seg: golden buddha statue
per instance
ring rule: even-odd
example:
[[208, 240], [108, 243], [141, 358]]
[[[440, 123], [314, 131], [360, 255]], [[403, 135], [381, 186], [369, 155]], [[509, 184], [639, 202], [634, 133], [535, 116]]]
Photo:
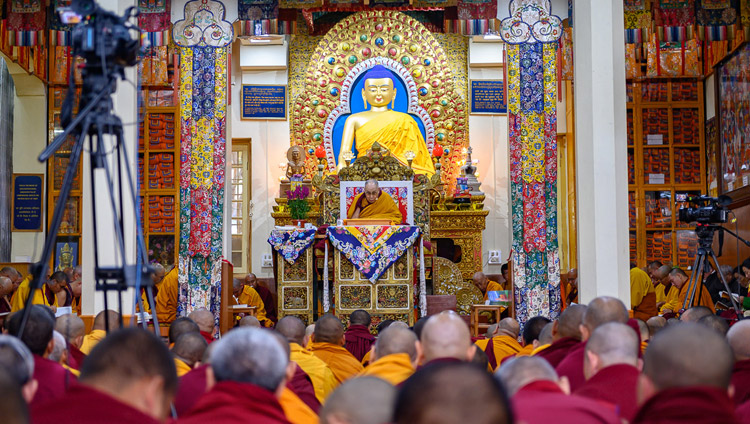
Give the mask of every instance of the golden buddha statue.
[[289, 148], [287, 152], [288, 163], [287, 167], [286, 174], [287, 179], [291, 179], [295, 175], [301, 175], [305, 173], [305, 161], [306, 155], [304, 150], [301, 146], [295, 145]]
[[370, 109], [350, 115], [345, 122], [342, 137], [337, 169], [342, 169], [345, 165], [344, 153], [351, 150], [356, 140], [356, 149], [363, 155], [376, 141], [389, 150], [392, 155], [405, 165], [407, 164], [406, 152], [411, 151], [415, 153], [412, 167], [416, 173], [431, 175], [435, 173], [434, 167], [426, 144], [418, 125], [410, 115], [389, 109], [389, 104], [395, 102], [396, 92], [391, 73], [383, 65], [377, 65], [366, 73], [362, 95], [365, 106], [370, 105]]

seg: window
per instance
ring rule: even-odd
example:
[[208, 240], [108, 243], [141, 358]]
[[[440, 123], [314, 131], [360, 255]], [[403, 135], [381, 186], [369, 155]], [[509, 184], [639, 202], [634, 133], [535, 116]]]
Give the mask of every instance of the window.
[[233, 140], [230, 177], [231, 187], [231, 224], [231, 259], [235, 273], [246, 273], [250, 272], [251, 227], [250, 222], [252, 216], [250, 210], [251, 199], [250, 192], [250, 147], [249, 140]]

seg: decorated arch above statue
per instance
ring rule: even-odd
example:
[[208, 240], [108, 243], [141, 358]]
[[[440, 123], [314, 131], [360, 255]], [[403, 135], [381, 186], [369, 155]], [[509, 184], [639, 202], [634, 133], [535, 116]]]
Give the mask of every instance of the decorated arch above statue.
[[[293, 100], [291, 139], [293, 145], [303, 145], [310, 154], [320, 145], [324, 146], [328, 173], [333, 173], [343, 165], [344, 152], [351, 150], [355, 156], [377, 141], [390, 150], [395, 157], [406, 165], [410, 150], [415, 154], [413, 165], [416, 173], [434, 174], [431, 155], [434, 145], [439, 144], [446, 153], [442, 169], [444, 182], [451, 184], [460, 172], [459, 163], [468, 144], [468, 124], [466, 99], [456, 87], [445, 53], [439, 43], [423, 25], [414, 19], [396, 11], [376, 11], [360, 12], [343, 20], [328, 32], [318, 45], [310, 60], [303, 92]], [[305, 170], [310, 177], [318, 169], [311, 156]]]

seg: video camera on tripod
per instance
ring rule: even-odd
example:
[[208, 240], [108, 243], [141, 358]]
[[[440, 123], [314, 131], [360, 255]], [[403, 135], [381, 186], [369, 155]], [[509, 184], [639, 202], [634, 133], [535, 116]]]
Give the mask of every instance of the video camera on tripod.
[[686, 202], [696, 206], [692, 207], [680, 208], [678, 212], [678, 219], [684, 223], [697, 222], [700, 224], [716, 224], [727, 223], [729, 212], [728, 205], [733, 201], [730, 197], [723, 195], [715, 198], [704, 195], [696, 196], [690, 196], [686, 194], [676, 194], [676, 202]]

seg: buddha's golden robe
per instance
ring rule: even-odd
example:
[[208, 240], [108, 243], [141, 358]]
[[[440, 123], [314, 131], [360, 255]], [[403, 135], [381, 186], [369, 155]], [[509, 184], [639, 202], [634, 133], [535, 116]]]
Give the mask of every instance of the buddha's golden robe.
[[361, 219], [387, 219], [397, 225], [402, 224], [403, 217], [397, 205], [390, 195], [382, 191], [375, 202], [371, 204], [363, 197], [364, 193], [357, 194], [347, 212], [347, 218], [352, 218], [357, 206], [361, 198], [362, 206], [359, 217]]
[[378, 117], [369, 121], [355, 130], [355, 141], [358, 152], [363, 155], [376, 142], [390, 150], [392, 155], [405, 165], [407, 161], [404, 154], [408, 151], [413, 151], [416, 155], [412, 163], [412, 167], [416, 173], [425, 174], [431, 177], [435, 172], [431, 157], [424, 139], [417, 124], [411, 116], [405, 113], [389, 110], [378, 115]]

